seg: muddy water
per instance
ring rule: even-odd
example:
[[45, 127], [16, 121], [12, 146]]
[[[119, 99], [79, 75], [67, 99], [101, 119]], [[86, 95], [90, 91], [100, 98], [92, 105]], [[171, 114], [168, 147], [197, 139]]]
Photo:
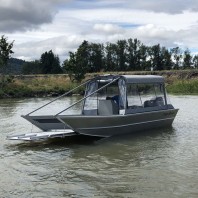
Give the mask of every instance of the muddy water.
[[[6, 140], [6, 136], [21, 133], [25, 133], [35, 129], [27, 122], [20, 117], [21, 114], [25, 114], [48, 101], [48, 99], [31, 99], [9, 100], [0, 100], [0, 197], [17, 197], [15, 198], [40, 197], [112, 197], [162, 198], [183, 197], [198, 197], [198, 96], [171, 96], [171, 101], [175, 107], [180, 109], [172, 127], [170, 128], [151, 131], [145, 131], [141, 133], [119, 137], [115, 137], [102, 140], [85, 142], [81, 141], [61, 141], [34, 143], [15, 142]], [[72, 103], [77, 98], [67, 98], [64, 104], [60, 103], [56, 108], [62, 108], [64, 105]]]

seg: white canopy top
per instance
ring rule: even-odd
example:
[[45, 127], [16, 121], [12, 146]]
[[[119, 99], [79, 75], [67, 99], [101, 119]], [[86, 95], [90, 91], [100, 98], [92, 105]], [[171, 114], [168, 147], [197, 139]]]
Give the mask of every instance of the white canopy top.
[[164, 77], [156, 75], [122, 75], [121, 78], [122, 76], [125, 80], [127, 84], [134, 83], [164, 83]]
[[110, 81], [119, 77], [123, 79], [124, 79], [127, 84], [138, 83], [138, 84], [141, 83], [164, 83], [164, 77], [156, 75], [107, 75], [103, 76], [99, 76], [99, 78], [100, 82], [104, 82], [105, 83], [110, 82]]

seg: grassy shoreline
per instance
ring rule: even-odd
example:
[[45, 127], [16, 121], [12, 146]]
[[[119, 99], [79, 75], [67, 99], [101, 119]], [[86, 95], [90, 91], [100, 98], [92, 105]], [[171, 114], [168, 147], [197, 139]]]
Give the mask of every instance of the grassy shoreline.
[[[13, 81], [7, 84], [4, 88], [0, 88], [0, 98], [12, 98], [33, 97], [47, 97], [47, 96], [51, 97], [60, 95], [66, 92], [75, 87], [78, 83], [71, 82], [67, 74], [63, 75], [26, 75], [14, 76]], [[143, 72], [121, 72], [117, 73], [112, 71], [111, 74], [135, 74], [150, 75], [148, 74], [157, 75], [161, 75], [165, 77], [167, 88], [168, 93], [175, 94], [183, 94], [198, 95], [198, 70], [181, 70], [177, 71], [165, 71]], [[92, 78], [95, 75], [99, 75], [104, 73], [95, 73], [93, 74], [87, 74], [85, 80]], [[74, 92], [77, 94], [83, 94], [83, 88]]]

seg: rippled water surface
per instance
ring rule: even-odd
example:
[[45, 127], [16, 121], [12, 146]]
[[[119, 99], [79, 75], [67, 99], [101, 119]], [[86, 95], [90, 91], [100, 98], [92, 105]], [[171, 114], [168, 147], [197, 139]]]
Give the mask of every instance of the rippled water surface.
[[[145, 131], [141, 133], [119, 137], [108, 138], [103, 140], [87, 142], [79, 141], [60, 141], [36, 143], [28, 143], [5, 140], [7, 135], [19, 134], [37, 130], [19, 115], [25, 114], [49, 100], [47, 99], [31, 99], [9, 100], [0, 100], [0, 197], [18, 197], [22, 198], [33, 197], [101, 197], [123, 197], [146, 198], [150, 197], [155, 198], [189, 197], [198, 198], [198, 96], [171, 96], [171, 101], [175, 107], [180, 109], [174, 123], [172, 128], [163, 129], [152, 131]], [[76, 100], [76, 98], [68, 98], [65, 102], [53, 108], [62, 108], [65, 103], [70, 103]]]

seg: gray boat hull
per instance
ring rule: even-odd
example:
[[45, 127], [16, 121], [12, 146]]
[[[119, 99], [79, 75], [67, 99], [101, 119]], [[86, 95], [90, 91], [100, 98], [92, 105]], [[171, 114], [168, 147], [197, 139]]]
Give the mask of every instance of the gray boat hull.
[[108, 137], [114, 135], [118, 135], [126, 133], [132, 133], [138, 131], [147, 130], [155, 128], [158, 128], [171, 126], [174, 119], [177, 113], [178, 109], [169, 109], [165, 110], [148, 112], [123, 115], [101, 116], [88, 116], [82, 115], [76, 116], [58, 116], [57, 119], [64, 123], [68, 126], [74, 131], [81, 134], [93, 136]]

